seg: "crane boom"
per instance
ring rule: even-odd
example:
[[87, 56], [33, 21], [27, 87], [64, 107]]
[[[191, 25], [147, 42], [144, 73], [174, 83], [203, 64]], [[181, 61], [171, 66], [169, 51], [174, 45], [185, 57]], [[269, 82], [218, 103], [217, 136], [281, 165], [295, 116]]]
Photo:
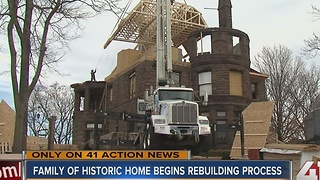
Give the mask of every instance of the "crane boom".
[[163, 15], [164, 17], [163, 8], [163, 0], [157, 0], [156, 9], [157, 14], [156, 18], [157, 22], [157, 26], [156, 43], [156, 47], [157, 49], [156, 54], [157, 54], [156, 58], [157, 64], [157, 74], [156, 81], [157, 81], [156, 85], [158, 86], [163, 83], [164, 80], [165, 82], [165, 74], [164, 47], [164, 41], [163, 22]]
[[[157, 37], [156, 35], [157, 55], [157, 86], [162, 86], [167, 84], [171, 85], [172, 64], [172, 60], [171, 29], [171, 4], [172, 0], [157, 0]], [[167, 60], [167, 70], [168, 74], [166, 77], [165, 64], [165, 60]], [[164, 17], [166, 17], [166, 23], [164, 23]], [[165, 45], [166, 47], [166, 52], [165, 49]], [[165, 3], [163, 2], [166, 1]]]
[[172, 48], [171, 39], [172, 41], [171, 32], [171, 3], [174, 1], [170, 0], [167, 0], [166, 5], [166, 41], [167, 49], [166, 53], [167, 65], [168, 79], [169, 85], [172, 85], [172, 81], [171, 77], [172, 71]]

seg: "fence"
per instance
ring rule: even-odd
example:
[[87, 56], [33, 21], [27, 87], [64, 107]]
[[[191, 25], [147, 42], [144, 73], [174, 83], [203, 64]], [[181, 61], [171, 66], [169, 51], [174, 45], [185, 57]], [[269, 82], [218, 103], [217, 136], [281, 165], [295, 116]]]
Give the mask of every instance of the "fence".
[[[76, 145], [64, 144], [54, 144], [54, 150], [77, 150], [77, 146]], [[12, 152], [12, 145], [8, 142], [0, 142], [0, 154], [4, 154]], [[42, 144], [30, 143], [29, 141], [27, 148], [27, 150], [47, 150], [47, 144]]]
[[0, 154], [5, 154], [7, 152], [11, 152], [12, 151], [12, 147], [10, 143], [8, 142], [0, 142]]

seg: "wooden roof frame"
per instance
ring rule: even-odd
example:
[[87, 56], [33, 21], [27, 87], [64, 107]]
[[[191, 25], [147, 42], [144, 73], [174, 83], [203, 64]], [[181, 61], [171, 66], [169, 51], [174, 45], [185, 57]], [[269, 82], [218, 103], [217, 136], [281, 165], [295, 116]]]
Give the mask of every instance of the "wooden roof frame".
[[[156, 43], [156, 0], [141, 0], [129, 14], [121, 21], [116, 30], [104, 45], [104, 49], [114, 40], [135, 43], [149, 46]], [[197, 30], [202, 29], [208, 27], [201, 13], [193, 7], [186, 4], [178, 2], [174, 2], [172, 6], [172, 23], [171, 30], [173, 46], [178, 47], [186, 40], [190, 33]]]

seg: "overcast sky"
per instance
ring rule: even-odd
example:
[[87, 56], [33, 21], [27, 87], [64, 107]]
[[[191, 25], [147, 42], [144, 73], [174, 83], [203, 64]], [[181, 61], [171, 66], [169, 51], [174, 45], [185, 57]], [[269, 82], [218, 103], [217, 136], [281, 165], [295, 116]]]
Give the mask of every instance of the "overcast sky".
[[[303, 44], [303, 40], [311, 37], [313, 32], [320, 32], [320, 20], [315, 22], [315, 18], [310, 14], [312, 5], [320, 7], [320, 0], [270, 0], [266, 1], [258, 0], [233, 0], [232, 4], [233, 28], [241, 30], [249, 35], [250, 41], [251, 59], [260, 52], [263, 46], [271, 46], [281, 44], [290, 48], [296, 56], [300, 55]], [[83, 37], [70, 43], [70, 51], [66, 55], [63, 62], [59, 64], [58, 69], [63, 73], [69, 75], [64, 77], [56, 75], [48, 75], [44, 82], [49, 86], [55, 82], [69, 86], [74, 83], [80, 83], [90, 79], [90, 69], [97, 69], [96, 80], [103, 80], [112, 71], [116, 64], [116, 55], [120, 50], [134, 47], [134, 44], [114, 41], [109, 45], [107, 49], [103, 49], [103, 45], [110, 36], [117, 20], [116, 16], [109, 12], [107, 12], [86, 22], [86, 26]], [[2, 48], [0, 55], [0, 100], [4, 99], [7, 103], [13, 107], [10, 73], [1, 74], [3, 72], [9, 70], [9, 57]], [[217, 10], [207, 8], [217, 8], [218, 0], [184, 0], [190, 5], [194, 6], [198, 11], [202, 12], [203, 16], [209, 27], [218, 27], [218, 14]], [[132, 0], [130, 11], [139, 1], [138, 0]], [[320, 60], [320, 56], [308, 61], [309, 62], [315, 62]], [[4, 37], [0, 37], [2, 47], [6, 38]], [[127, 4], [127, 0], [122, 2]], [[176, 0], [179, 2], [184, 2], [181, 0]]]

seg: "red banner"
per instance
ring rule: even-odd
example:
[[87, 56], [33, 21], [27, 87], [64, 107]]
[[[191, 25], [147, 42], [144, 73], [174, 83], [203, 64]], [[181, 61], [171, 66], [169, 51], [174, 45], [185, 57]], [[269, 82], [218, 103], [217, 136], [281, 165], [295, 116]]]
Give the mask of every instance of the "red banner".
[[22, 174], [21, 165], [21, 161], [0, 161], [0, 180], [20, 180], [22, 179], [21, 174]]

